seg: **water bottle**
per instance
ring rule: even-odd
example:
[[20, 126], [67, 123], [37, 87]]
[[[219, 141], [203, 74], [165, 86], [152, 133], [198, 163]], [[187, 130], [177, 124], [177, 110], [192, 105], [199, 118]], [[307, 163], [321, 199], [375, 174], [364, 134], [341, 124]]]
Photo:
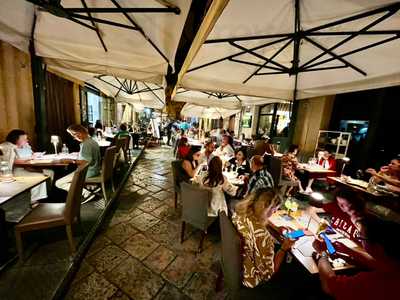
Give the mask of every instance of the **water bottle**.
[[67, 146], [65, 145], [67, 144], [63, 144], [62, 149], [62, 154], [69, 154], [69, 150]]

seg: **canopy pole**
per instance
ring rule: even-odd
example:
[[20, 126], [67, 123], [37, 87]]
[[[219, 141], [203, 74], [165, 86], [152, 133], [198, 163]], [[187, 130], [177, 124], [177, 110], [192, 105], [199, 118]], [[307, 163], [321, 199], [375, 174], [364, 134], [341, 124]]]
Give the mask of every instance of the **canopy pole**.
[[293, 53], [292, 72], [295, 76], [295, 81], [293, 95], [293, 99], [291, 104], [290, 113], [290, 128], [288, 136], [288, 141], [290, 145], [293, 140], [294, 133], [296, 125], [297, 113], [298, 104], [297, 104], [298, 78], [299, 55], [300, 49], [300, 43], [301, 37], [299, 33], [301, 30], [300, 17], [300, 13], [299, 0], [295, 0], [295, 9], [294, 32], [294, 49]]
[[184, 75], [189, 69], [189, 68], [201, 47], [204, 43], [223, 11], [227, 4], [228, 4], [229, 0], [213, 0], [198, 30], [190, 48], [187, 54], [181, 69], [178, 74], [176, 83], [170, 91], [166, 96], [166, 98], [169, 102], [176, 94], [177, 88], [182, 80]]
[[43, 59], [35, 55], [35, 49], [34, 38], [37, 18], [35, 12], [34, 16], [29, 47], [31, 66], [32, 80], [33, 90], [35, 118], [35, 129], [37, 145], [38, 149], [44, 149], [49, 138], [47, 127], [47, 123], [46, 96], [46, 82], [45, 78], [46, 70], [46, 66], [43, 62]]

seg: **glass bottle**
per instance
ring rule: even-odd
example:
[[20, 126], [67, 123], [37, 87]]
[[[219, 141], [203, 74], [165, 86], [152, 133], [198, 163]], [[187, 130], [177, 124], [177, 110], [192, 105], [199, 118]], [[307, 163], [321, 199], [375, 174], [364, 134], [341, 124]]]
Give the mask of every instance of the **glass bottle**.
[[67, 144], [63, 144], [62, 149], [62, 154], [69, 154], [69, 150], [67, 146], [65, 145]]

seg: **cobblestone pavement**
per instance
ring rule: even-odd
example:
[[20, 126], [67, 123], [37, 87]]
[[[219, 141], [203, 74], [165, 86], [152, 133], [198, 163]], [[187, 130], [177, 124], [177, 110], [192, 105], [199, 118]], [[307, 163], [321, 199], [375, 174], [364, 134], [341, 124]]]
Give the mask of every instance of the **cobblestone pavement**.
[[220, 248], [220, 239], [217, 224], [213, 225], [204, 242], [204, 249], [202, 253], [197, 254], [200, 232], [187, 226], [185, 237], [185, 241], [181, 244], [179, 240], [180, 230], [180, 209], [175, 210], [173, 206], [173, 184], [171, 168], [172, 152], [170, 148], [163, 148], [147, 149], [130, 176], [117, 202], [116, 208], [94, 241], [79, 270], [73, 282], [67, 295], [67, 299], [208, 299], [222, 299], [224, 295], [215, 293], [215, 286], [219, 264]]

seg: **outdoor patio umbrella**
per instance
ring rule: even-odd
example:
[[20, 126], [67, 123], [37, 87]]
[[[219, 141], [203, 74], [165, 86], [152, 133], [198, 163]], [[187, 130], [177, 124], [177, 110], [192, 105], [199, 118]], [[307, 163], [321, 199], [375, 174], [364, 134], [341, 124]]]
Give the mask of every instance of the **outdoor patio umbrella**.
[[171, 0], [167, 1], [151, 0], [147, 1], [127, 0], [122, 1], [112, 0], [103, 1], [81, 0], [53, 0], [49, 1], [41, 0], [2, 0], [0, 14], [0, 39], [26, 52], [29, 51], [31, 39], [36, 55], [43, 57], [48, 66], [55, 66], [67, 69], [94, 73], [98, 75], [111, 74], [118, 77], [146, 81], [157, 77], [160, 84], [169, 67], [174, 65], [175, 55], [190, 6], [192, 1], [182, 0]]
[[181, 111], [181, 115], [188, 117], [195, 117], [211, 119], [215, 119], [226, 118], [240, 112], [240, 108], [239, 110], [233, 110], [222, 108], [196, 105], [188, 103], [183, 106], [183, 107]]
[[188, 103], [205, 106], [212, 106], [220, 108], [231, 109], [239, 109], [243, 106], [252, 105], [261, 105], [269, 103], [273, 103], [280, 102], [276, 100], [276, 99], [237, 95], [221, 92], [206, 91], [202, 91], [188, 90], [183, 88], [179, 88], [177, 92], [173, 99], [175, 101]]
[[163, 85], [158, 83], [158, 78], [155, 78], [155, 80], [146, 82], [142, 81], [122, 78], [110, 75], [98, 75], [94, 73], [73, 70], [62, 68], [55, 66], [51, 66], [49, 69], [66, 75], [76, 80], [84, 82], [89, 87], [99, 90], [105, 95], [113, 98], [118, 102], [123, 102], [133, 104], [136, 110], [141, 111], [146, 107], [158, 109], [162, 109], [165, 104], [165, 93]]
[[386, 0], [344, 0], [330, 1], [308, 0], [253, 0], [243, 5], [243, 1], [229, 1], [214, 25], [206, 41], [201, 47], [179, 84], [186, 89], [216, 91], [230, 94], [245, 95], [287, 100], [304, 99], [313, 97], [396, 85], [400, 84], [400, 26], [400, 1]]

